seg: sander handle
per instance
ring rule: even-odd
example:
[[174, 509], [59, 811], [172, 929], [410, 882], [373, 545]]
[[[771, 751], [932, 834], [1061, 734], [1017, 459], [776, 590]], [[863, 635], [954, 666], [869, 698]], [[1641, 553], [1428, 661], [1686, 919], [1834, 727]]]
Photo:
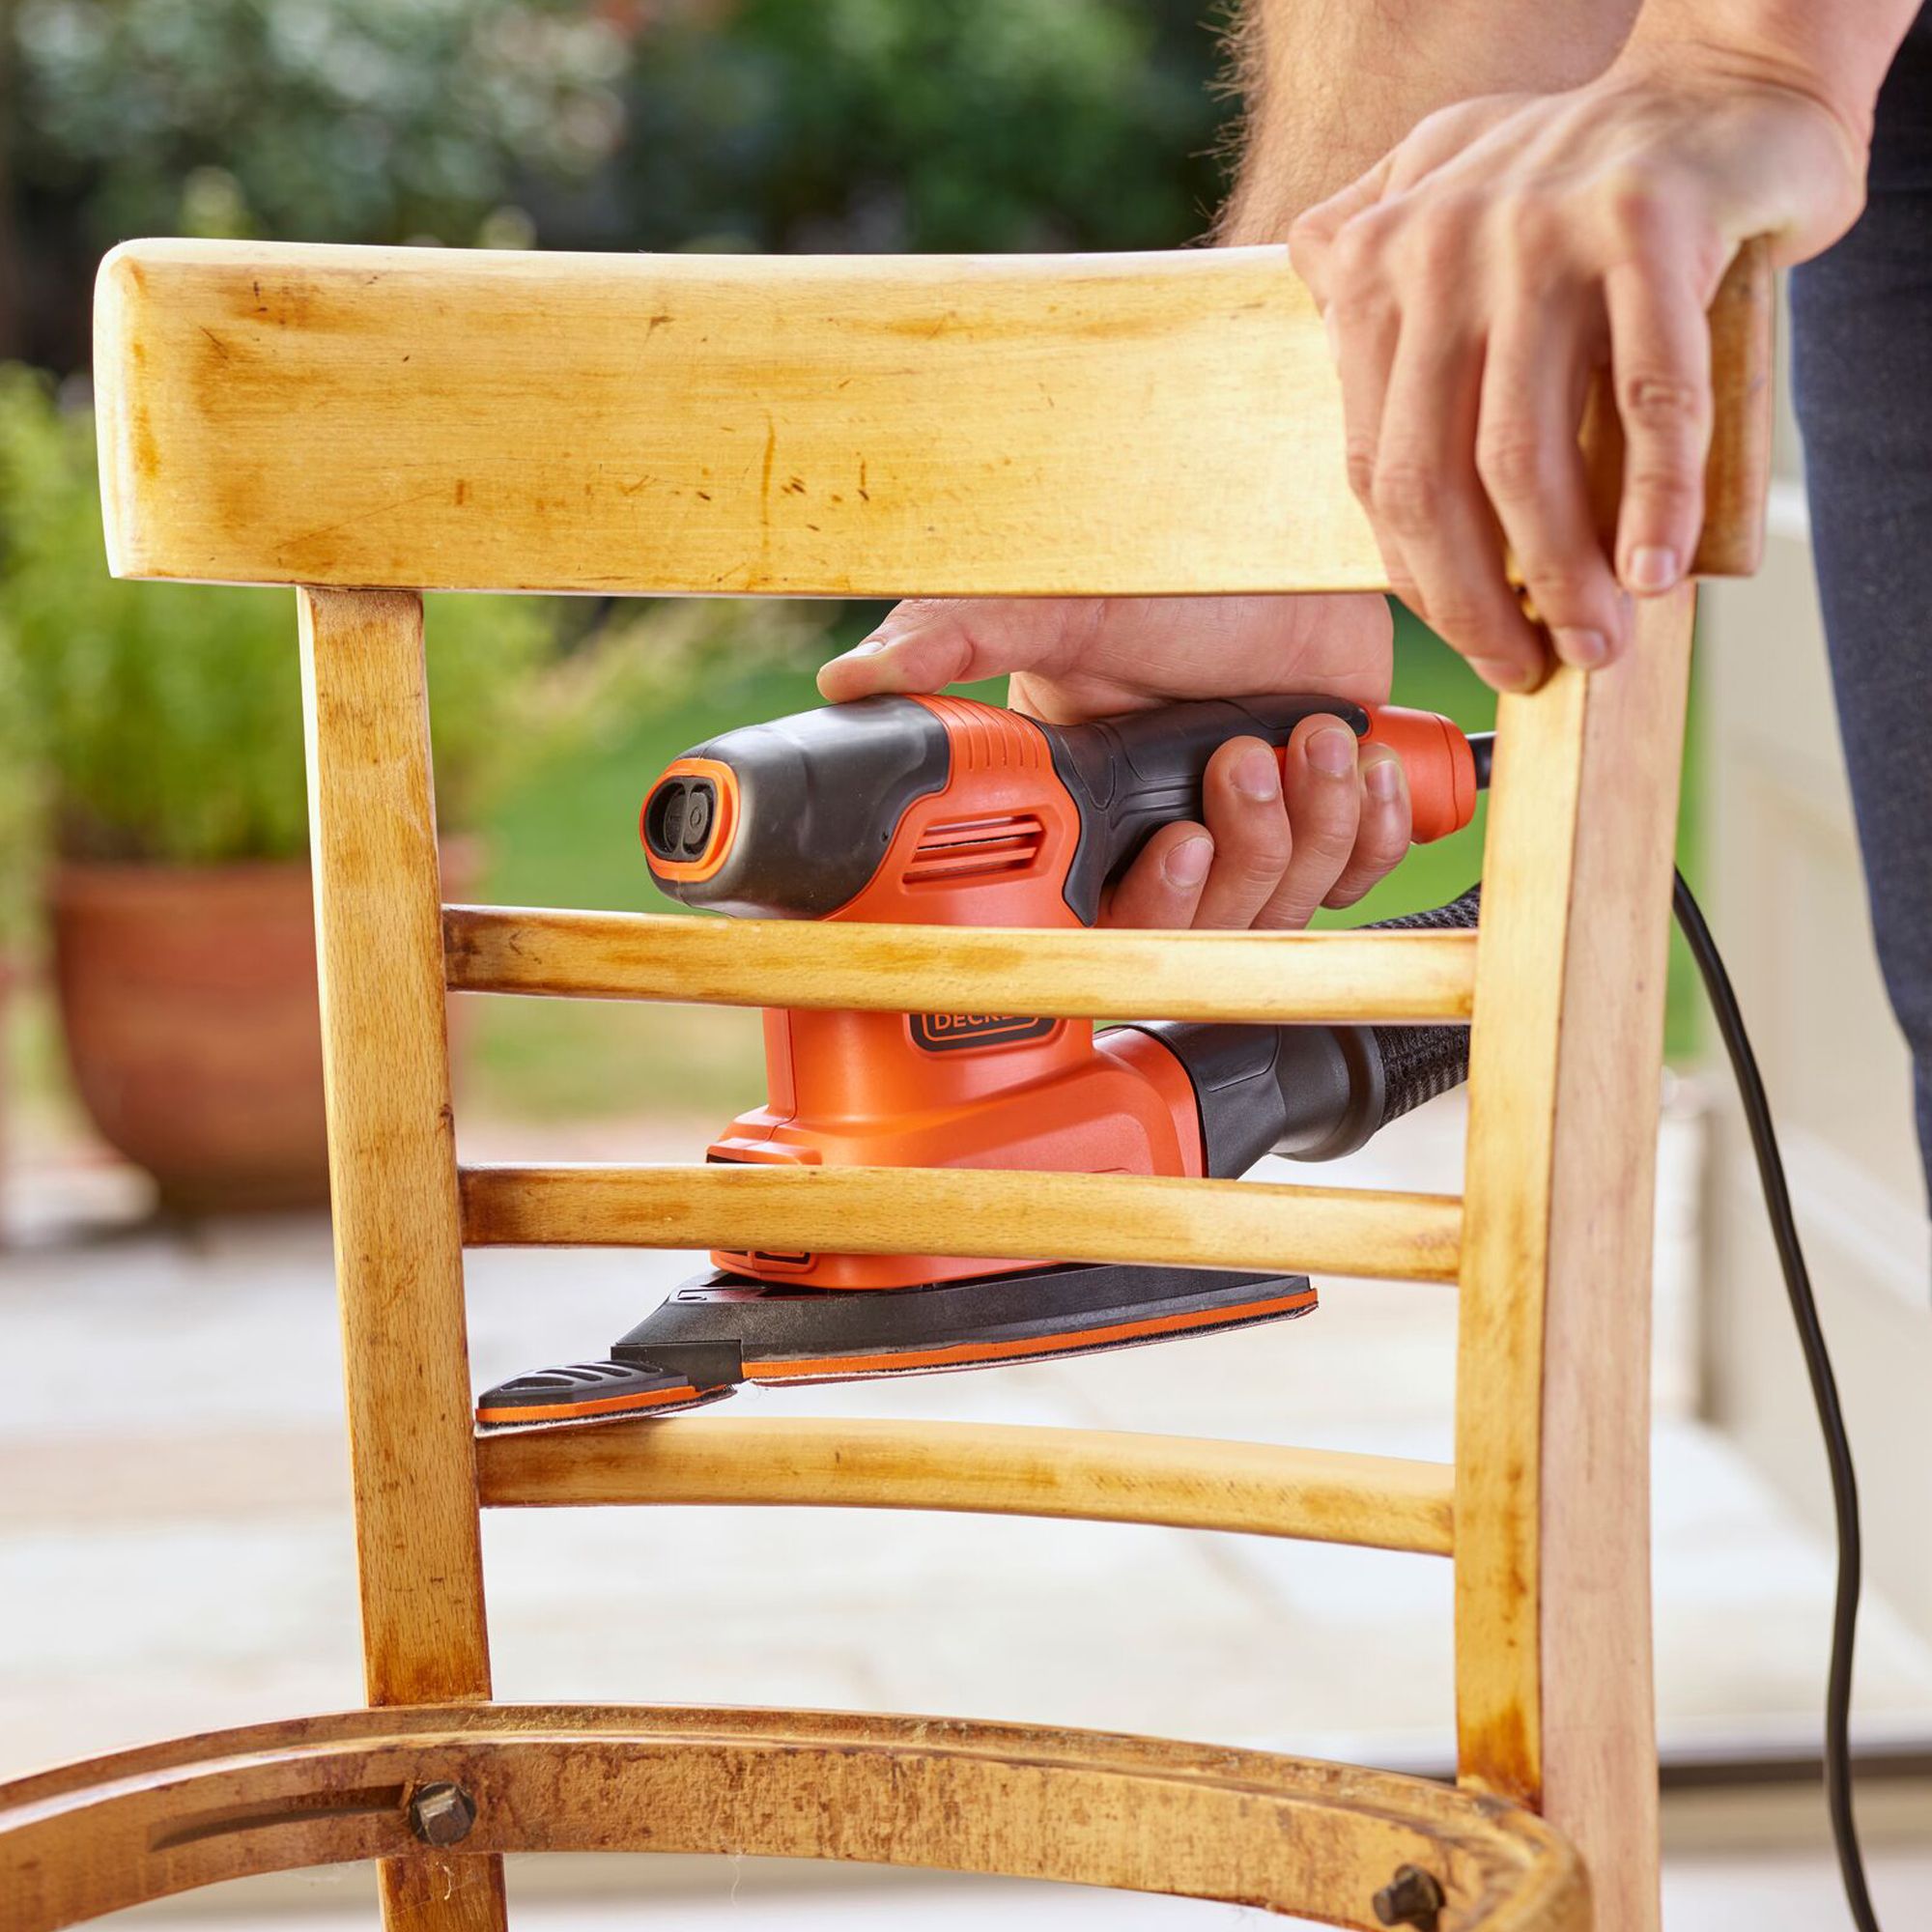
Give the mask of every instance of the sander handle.
[[1078, 807], [1082, 835], [1065, 885], [1065, 901], [1084, 923], [1094, 923], [1104, 885], [1124, 871], [1155, 830], [1170, 822], [1202, 818], [1205, 769], [1214, 751], [1233, 738], [1250, 736], [1268, 742], [1283, 757], [1293, 729], [1312, 717], [1332, 717], [1348, 726], [1365, 744], [1384, 744], [1403, 759], [1411, 802], [1412, 841], [1426, 844], [1461, 829], [1473, 815], [1480, 780], [1470, 743], [1451, 722], [1433, 713], [1387, 705], [1368, 709], [1340, 698], [1317, 695], [1192, 700], [1073, 725], [1041, 724], [1060, 780]]

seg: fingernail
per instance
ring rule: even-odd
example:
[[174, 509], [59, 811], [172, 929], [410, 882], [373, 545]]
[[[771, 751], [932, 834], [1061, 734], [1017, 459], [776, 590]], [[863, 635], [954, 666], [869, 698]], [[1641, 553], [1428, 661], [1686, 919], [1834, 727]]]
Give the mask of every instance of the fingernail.
[[1558, 653], [1566, 662], [1583, 668], [1594, 668], [1607, 660], [1608, 644], [1604, 634], [1593, 629], [1559, 628], [1553, 634]]
[[1477, 658], [1470, 661], [1480, 676], [1497, 691], [1524, 691], [1534, 682], [1534, 674], [1528, 667], [1516, 660], [1504, 660], [1490, 658]]
[[1384, 756], [1365, 761], [1363, 775], [1365, 785], [1370, 795], [1379, 802], [1390, 803], [1399, 798], [1403, 787], [1405, 773], [1399, 756]]
[[1679, 563], [1676, 552], [1669, 547], [1638, 546], [1632, 551], [1625, 573], [1626, 582], [1630, 588], [1640, 593], [1654, 593], [1668, 590], [1679, 579]]
[[883, 636], [872, 636], [839, 655], [844, 658], [867, 657], [881, 653], [889, 647], [892, 639]]
[[1306, 754], [1311, 768], [1323, 776], [1346, 777], [1355, 769], [1356, 746], [1353, 734], [1340, 725], [1323, 727], [1313, 733], [1307, 742]]
[[1270, 800], [1280, 796], [1280, 769], [1274, 753], [1258, 748], [1245, 753], [1238, 761], [1234, 775], [1235, 784], [1242, 793], [1258, 800]]
[[1170, 850], [1163, 859], [1163, 873], [1171, 884], [1185, 889], [1191, 889], [1200, 885], [1205, 879], [1213, 855], [1211, 838], [1202, 836], [1188, 838]]

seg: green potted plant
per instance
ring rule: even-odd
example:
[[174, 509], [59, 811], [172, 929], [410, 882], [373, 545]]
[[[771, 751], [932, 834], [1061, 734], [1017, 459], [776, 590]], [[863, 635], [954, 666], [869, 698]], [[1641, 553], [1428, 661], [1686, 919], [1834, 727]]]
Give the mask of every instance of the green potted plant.
[[20, 655], [11, 631], [0, 622], [0, 1185], [5, 1181], [12, 1089], [9, 1023], [12, 992], [21, 977], [33, 925], [31, 908], [41, 857], [40, 773]]
[[[326, 1198], [318, 1026], [306, 852], [305, 794], [293, 592], [113, 582], [105, 572], [90, 412], [62, 406], [43, 377], [0, 368], [0, 619], [12, 632], [44, 765], [52, 852], [46, 895], [55, 983], [74, 1086], [102, 1137], [156, 1177], [165, 1205], [188, 1210], [306, 1204]], [[514, 729], [513, 717], [554, 630], [551, 611], [526, 599], [434, 598], [428, 627], [440, 808], [445, 830], [469, 826]], [[445, 871], [474, 870], [446, 843]]]

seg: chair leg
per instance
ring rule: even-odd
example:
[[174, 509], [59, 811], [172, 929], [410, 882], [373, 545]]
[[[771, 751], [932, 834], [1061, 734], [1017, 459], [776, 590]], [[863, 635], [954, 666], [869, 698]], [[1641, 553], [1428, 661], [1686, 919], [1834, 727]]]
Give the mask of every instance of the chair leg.
[[[355, 1506], [367, 1695], [373, 1705], [488, 1699], [491, 1691], [464, 1301], [460, 1215], [448, 1073], [440, 887], [419, 600], [413, 593], [299, 592], [301, 650], [332, 1203]], [[384, 1865], [384, 1920], [392, 1932], [493, 1932], [504, 1922], [499, 1861], [426, 1851]]]
[[1565, 1037], [1551, 1202], [1552, 1238], [1545, 1339], [1543, 1515], [1545, 1813], [1584, 1854], [1601, 1925], [1648, 1932], [1659, 1923], [1658, 1776], [1650, 1560], [1651, 1333], [1656, 1138], [1662, 1057], [1670, 900], [1695, 594], [1690, 588], [1640, 608], [1633, 649], [1640, 673], [1605, 693], [1583, 748], [1595, 806], [1578, 826], [1577, 879], [1592, 903], [1617, 907], [1614, 946], [1600, 916], [1574, 925], [1566, 997], [1597, 1010], [1593, 1022]]
[[1457, 1470], [1459, 1727], [1463, 1779], [1538, 1806], [1582, 1852], [1602, 1926], [1652, 1932], [1658, 1923], [1656, 1753], [1649, 1586], [1649, 1323], [1653, 1182], [1671, 866], [1692, 614], [1690, 590], [1641, 606], [1632, 655], [1608, 673], [1562, 673], [1533, 698], [1505, 698], [1490, 835], [1474, 1026], [1459, 1375]]
[[384, 1860], [379, 1866], [381, 1902], [385, 1932], [506, 1932], [506, 1906], [501, 1858], [492, 1855], [430, 1854], [418, 1858]]

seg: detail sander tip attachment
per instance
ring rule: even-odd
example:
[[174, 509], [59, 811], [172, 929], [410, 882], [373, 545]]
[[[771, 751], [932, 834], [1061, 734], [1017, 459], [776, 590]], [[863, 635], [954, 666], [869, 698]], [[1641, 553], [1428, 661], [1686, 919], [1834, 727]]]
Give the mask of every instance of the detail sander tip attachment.
[[487, 1392], [478, 1403], [477, 1421], [487, 1429], [670, 1414], [719, 1399], [744, 1383], [785, 1386], [1017, 1364], [1214, 1332], [1302, 1315], [1316, 1308], [1317, 1293], [1305, 1277], [1156, 1266], [1064, 1264], [894, 1291], [786, 1291], [720, 1270], [681, 1288], [617, 1344], [611, 1359], [520, 1376]]

